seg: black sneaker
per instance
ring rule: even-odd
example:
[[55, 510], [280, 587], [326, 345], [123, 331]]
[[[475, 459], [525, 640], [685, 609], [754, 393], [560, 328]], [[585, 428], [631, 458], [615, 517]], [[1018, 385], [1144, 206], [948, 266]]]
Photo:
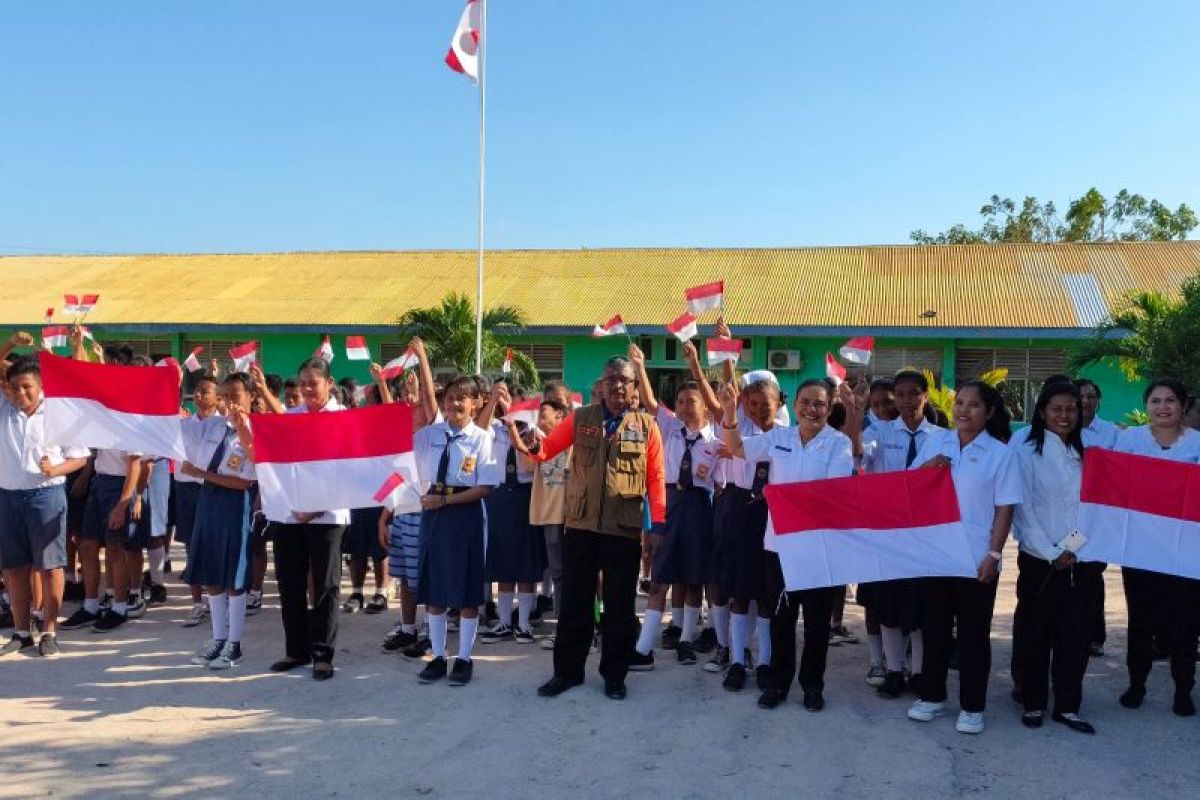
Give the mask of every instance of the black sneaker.
[[447, 680], [448, 685], [453, 686], [463, 686], [471, 681], [473, 670], [473, 661], [456, 658], [455, 659]]
[[209, 640], [191, 657], [191, 664], [198, 666], [207, 666], [220, 655], [226, 643], [225, 640]]
[[894, 699], [899, 697], [905, 692], [905, 685], [904, 674], [901, 672], [887, 672], [885, 676], [884, 683], [878, 687], [877, 692], [880, 696]]
[[687, 665], [693, 665], [697, 663], [697, 657], [692, 643], [685, 641], [678, 641], [676, 649], [677, 663]]
[[158, 607], [166, 604], [168, 599], [167, 588], [163, 585], [160, 584], [156, 585], [152, 585], [150, 589], [148, 606], [152, 607]]
[[56, 636], [51, 633], [43, 634], [38, 644], [38, 649], [39, 653], [42, 657], [51, 658], [58, 656], [60, 651]]
[[363, 609], [366, 614], [379, 614], [388, 609], [387, 597], [381, 593], [375, 593], [372, 598]]
[[226, 642], [217, 656], [209, 661], [207, 665], [208, 669], [213, 670], [228, 670], [240, 663], [242, 659], [243, 655], [239, 642]]
[[710, 627], [702, 630], [701, 634], [693, 643], [693, 648], [697, 653], [706, 654], [712, 652], [718, 645], [715, 629]]
[[532, 609], [531, 609], [529, 618], [531, 626], [536, 626], [541, 624], [543, 617], [542, 611], [536, 606]]
[[392, 652], [406, 648], [416, 643], [417, 637], [415, 633], [404, 632], [401, 626], [396, 626], [386, 636], [382, 644], [382, 649], [387, 652]]
[[662, 633], [662, 645], [664, 650], [675, 650], [682, 636], [682, 628], [672, 624], [666, 627]]
[[514, 631], [513, 636], [515, 643], [529, 644], [534, 642], [535, 638], [532, 629], [522, 629], [518, 627]]
[[772, 686], [771, 675], [769, 665], [761, 664], [755, 670], [757, 688], [761, 691], [765, 691]]
[[631, 671], [649, 671], [653, 670], [655, 661], [653, 651], [646, 654], [641, 653], [635, 649], [631, 653], [629, 657], [628, 669]]
[[786, 695], [781, 692], [773, 686], [762, 691], [756, 704], [761, 708], [770, 710], [777, 707], [786, 700]]
[[499, 621], [499, 618], [496, 603], [493, 601], [488, 601], [485, 605], [484, 623], [488, 625], [493, 625]]
[[803, 699], [803, 705], [805, 709], [811, 712], [818, 712], [824, 709], [825, 703], [822, 692], [816, 689], [804, 690]]
[[253, 616], [261, 612], [262, 608], [262, 596], [261, 592], [250, 591], [247, 594], [246, 616]]
[[1172, 708], [1174, 714], [1183, 717], [1190, 717], [1196, 715], [1196, 708], [1193, 700], [1190, 691], [1186, 692], [1177, 690], [1174, 697]]
[[11, 639], [0, 648], [0, 656], [5, 656], [35, 648], [35, 642], [31, 635], [22, 637], [14, 634]]
[[347, 600], [341, 604], [341, 610], [346, 613], [354, 613], [358, 611], [362, 611], [364, 607], [364, 594], [356, 592], [350, 595]]
[[58, 626], [64, 630], [73, 630], [80, 629], [92, 626], [99, 619], [99, 614], [94, 614], [81, 607]]
[[722, 687], [731, 692], [739, 692], [744, 687], [747, 675], [745, 666], [740, 663], [733, 663], [726, 672]]
[[107, 592], [100, 600], [100, 611], [103, 612], [103, 611], [111, 608], [113, 601], [113, 596]]
[[510, 626], [498, 623], [490, 629], [486, 630], [480, 634], [480, 641], [484, 644], [493, 644], [508, 640], [512, 640], [514, 635], [513, 630]]
[[13, 628], [15, 622], [12, 614], [11, 609], [8, 605], [0, 605], [0, 628]]
[[92, 626], [93, 631], [99, 633], [106, 633], [116, 629], [127, 622], [127, 616], [109, 609], [102, 613]]
[[714, 654], [706, 664], [704, 668], [707, 672], [714, 673], [720, 673], [724, 671], [729, 667], [731, 660], [731, 655], [728, 647], [722, 647], [718, 646]]
[[415, 642], [402, 650], [402, 655], [407, 658], [414, 659], [419, 659], [431, 652], [431, 641], [427, 638], [417, 638]]
[[127, 599], [127, 609], [125, 615], [126, 619], [137, 619], [143, 616], [146, 610], [146, 604], [140, 593], [130, 593]]
[[536, 610], [543, 613], [553, 610], [554, 605], [551, 597], [544, 595], [538, 595], [536, 599], [535, 606]]
[[444, 657], [436, 657], [427, 664], [418, 675], [418, 680], [420, 683], [429, 684], [446, 677], [447, 673], [447, 665]]

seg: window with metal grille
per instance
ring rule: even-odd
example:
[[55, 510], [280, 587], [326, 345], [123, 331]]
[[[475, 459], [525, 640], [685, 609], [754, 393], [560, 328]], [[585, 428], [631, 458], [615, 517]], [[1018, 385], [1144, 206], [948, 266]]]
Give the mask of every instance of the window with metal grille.
[[[245, 343], [248, 339], [205, 339], [185, 337], [181, 342], [180, 363], [197, 347], [203, 348], [196, 356], [202, 366], [201, 370], [195, 373], [184, 371], [184, 395], [189, 398], [193, 393], [196, 379], [202, 375], [211, 373], [211, 363], [215, 359], [221, 376], [226, 375], [234, 370], [234, 362], [228, 351], [234, 346]], [[262, 365], [264, 356], [261, 342], [258, 344], [258, 362]]]
[[891, 377], [903, 369], [929, 370], [940, 383], [942, 372], [943, 349], [937, 348], [880, 347], [874, 351], [871, 362], [864, 366], [848, 365], [848, 378], [862, 378]]
[[564, 372], [564, 349], [562, 345], [552, 344], [515, 344], [511, 346], [514, 352], [520, 352], [530, 357], [537, 369], [542, 381], [553, 380], [562, 380]]
[[1008, 368], [1008, 375], [999, 389], [1015, 422], [1027, 422], [1046, 378], [1056, 374], [1065, 374], [1068, 359], [1064, 350], [1039, 348], [1035, 349], [1019, 348], [959, 348], [956, 355], [956, 376], [960, 383], [979, 378], [987, 371], [1000, 368]]

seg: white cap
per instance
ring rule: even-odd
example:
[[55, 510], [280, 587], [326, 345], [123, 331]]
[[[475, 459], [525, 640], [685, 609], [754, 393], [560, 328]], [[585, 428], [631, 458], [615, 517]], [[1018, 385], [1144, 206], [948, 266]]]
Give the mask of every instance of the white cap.
[[765, 370], [756, 370], [746, 373], [741, 377], [740, 384], [743, 389], [756, 383], [767, 381], [772, 383], [778, 388], [780, 385], [778, 380], [772, 371]]

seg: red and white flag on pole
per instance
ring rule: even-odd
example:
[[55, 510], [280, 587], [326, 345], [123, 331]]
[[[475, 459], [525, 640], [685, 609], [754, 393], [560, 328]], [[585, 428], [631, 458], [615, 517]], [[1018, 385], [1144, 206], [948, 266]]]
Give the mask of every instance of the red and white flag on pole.
[[612, 335], [626, 334], [626, 328], [620, 315], [615, 315], [602, 325], [598, 325], [594, 326], [593, 337], [604, 337]]
[[419, 359], [415, 351], [410, 346], [403, 355], [388, 362], [382, 369], [382, 376], [386, 381], [401, 376], [406, 370], [417, 367], [419, 363]]
[[839, 363], [832, 353], [826, 353], [826, 377], [834, 381], [835, 385], [839, 384], [845, 381], [847, 372], [844, 366]]
[[255, 464], [264, 511], [270, 520], [286, 520], [294, 510], [306, 510], [373, 507], [379, 504], [374, 495], [395, 471], [414, 481], [417, 475], [412, 442], [412, 410], [404, 404], [392, 403], [328, 413], [259, 414], [251, 415]]
[[63, 299], [63, 313], [71, 316], [78, 315], [80, 303], [79, 296], [74, 294], [64, 294]]
[[685, 313], [666, 326], [668, 331], [681, 341], [685, 342], [697, 336], [697, 328], [696, 319], [694, 315], [690, 313]]
[[203, 351], [203, 346], [196, 346], [186, 358], [184, 362], [184, 366], [188, 372], [194, 373], [203, 369], [198, 357], [199, 353]]
[[179, 412], [180, 389], [177, 370], [165, 368], [89, 363], [42, 352], [38, 355], [45, 396], [45, 435], [47, 444], [75, 444], [79, 446], [123, 450], [161, 457], [185, 459]]
[[705, 345], [707, 361], [710, 366], [725, 362], [738, 363], [743, 349], [743, 341], [739, 339], [708, 338]]
[[579, 408], [584, 405], [582, 393], [578, 392], [571, 393], [571, 398], [572, 408]]
[[531, 399], [513, 403], [509, 408], [503, 419], [512, 422], [522, 421], [532, 428], [536, 428], [542, 401], [539, 399]]
[[398, 471], [392, 473], [378, 489], [373, 497], [377, 505], [381, 505], [394, 513], [418, 513], [421, 509], [421, 494], [413, 477]]
[[870, 363], [875, 344], [874, 336], [853, 337], [839, 348], [839, 353], [844, 360], [859, 365], [866, 365]]
[[54, 309], [55, 308], [51, 307], [46, 309], [44, 316], [44, 324], [49, 325], [53, 319]]
[[251, 365], [257, 361], [257, 342], [251, 341], [233, 347], [229, 350], [229, 354], [234, 363], [235, 371], [244, 372], [248, 371]]
[[512, 373], [513, 359], [513, 350], [509, 347], [506, 351], [506, 356], [501, 368], [503, 374], [508, 375]]
[[479, 0], [468, 0], [452, 39], [450, 47], [444, 61], [450, 69], [464, 75], [474, 83], [478, 83], [479, 73], [478, 54], [481, 35], [481, 13]]
[[324, 335], [321, 343], [314, 353], [314, 357], [319, 357], [327, 363], [331, 363], [335, 355], [328, 335]]
[[347, 336], [345, 343], [347, 360], [370, 361], [370, 352], [364, 336]]
[[765, 491], [773, 533], [768, 533], [764, 546], [779, 554], [787, 591], [891, 579], [940, 576], [976, 576], [977, 570], [961, 518], [951, 473], [949, 469], [923, 469], [787, 484], [768, 484]]
[[91, 312], [98, 303], [99, 299], [99, 294], [87, 294], [82, 296], [78, 305], [78, 313], [85, 316]]
[[49, 350], [55, 347], [66, 347], [69, 336], [69, 327], [64, 325], [52, 326], [44, 327], [41, 333], [43, 349]]
[[694, 287], [686, 290], [685, 295], [689, 311], [697, 317], [705, 311], [723, 307], [724, 284], [722, 280]]
[[1200, 465], [1110, 451], [1093, 447], [1085, 450], [1078, 527], [1088, 541], [1076, 552], [1081, 561], [1100, 561], [1196, 579], [1200, 579]]

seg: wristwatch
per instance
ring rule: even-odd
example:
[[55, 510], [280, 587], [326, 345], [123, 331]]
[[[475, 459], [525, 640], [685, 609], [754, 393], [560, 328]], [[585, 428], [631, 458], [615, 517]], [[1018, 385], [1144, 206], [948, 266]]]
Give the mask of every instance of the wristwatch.
[[999, 551], [991, 550], [986, 554], [999, 563], [1002, 559], [1002, 555]]

